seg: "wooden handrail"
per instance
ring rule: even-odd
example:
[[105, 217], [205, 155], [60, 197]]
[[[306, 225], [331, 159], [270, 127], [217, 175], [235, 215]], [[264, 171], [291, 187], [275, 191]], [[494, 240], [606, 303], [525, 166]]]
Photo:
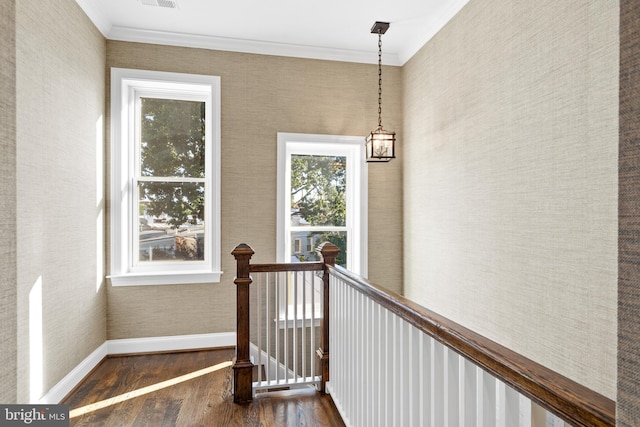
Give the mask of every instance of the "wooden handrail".
[[307, 262], [303, 263], [281, 263], [259, 264], [250, 264], [250, 272], [274, 272], [297, 271], [322, 271], [324, 267], [324, 262]]
[[328, 268], [329, 272], [403, 319], [415, 327], [474, 363], [544, 408], [576, 426], [615, 426], [615, 402], [610, 399], [523, 356], [391, 291], [370, 283], [361, 277], [338, 266]]

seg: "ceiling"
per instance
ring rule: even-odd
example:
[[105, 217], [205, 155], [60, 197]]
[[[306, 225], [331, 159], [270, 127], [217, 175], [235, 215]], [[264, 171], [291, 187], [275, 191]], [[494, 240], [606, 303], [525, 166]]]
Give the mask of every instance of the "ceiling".
[[377, 64], [377, 37], [369, 32], [375, 21], [386, 21], [392, 23], [383, 38], [383, 64], [388, 65], [402, 65], [450, 20], [469, 0], [326, 0], [314, 4], [307, 0], [237, 0], [224, 2], [213, 0], [75, 0], [107, 39], [205, 48], [231, 51]]

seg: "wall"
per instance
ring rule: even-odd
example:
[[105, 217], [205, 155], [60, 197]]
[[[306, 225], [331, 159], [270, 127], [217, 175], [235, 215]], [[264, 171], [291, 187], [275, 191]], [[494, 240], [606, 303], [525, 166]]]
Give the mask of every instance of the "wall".
[[2, 345], [0, 349], [0, 402], [11, 403], [16, 401], [17, 367], [17, 356], [16, 352], [17, 338], [16, 278], [17, 274], [16, 247], [16, 128], [15, 55], [15, 1], [0, 1], [0, 65], [0, 124], [0, 179], [0, 234], [5, 238], [0, 248], [0, 326], [0, 341]]
[[404, 159], [405, 292], [406, 296], [615, 400], [616, 393], [617, 233], [618, 1], [509, 2], [473, 0], [405, 65], [403, 71]]
[[[221, 238], [223, 275], [221, 283], [197, 285], [122, 287], [108, 287], [108, 337], [112, 339], [235, 331], [235, 266], [230, 253], [236, 245], [243, 242], [251, 245], [256, 252], [253, 262], [274, 262], [276, 258], [276, 152], [277, 132], [288, 132], [351, 135], [366, 135], [377, 123], [377, 66], [369, 65], [278, 57], [165, 46], [107, 41], [107, 67], [134, 68], [221, 76], [222, 137]], [[402, 290], [402, 210], [401, 175], [403, 154], [400, 149], [399, 159], [387, 164], [377, 164], [369, 166], [369, 278], [396, 291]], [[399, 129], [401, 125], [400, 68], [385, 66], [384, 75], [384, 127]]]
[[619, 96], [620, 100], [619, 185], [619, 268], [618, 295], [618, 364], [617, 425], [621, 427], [629, 427], [638, 425], [640, 418], [640, 355], [640, 268], [638, 257], [640, 251], [639, 230], [640, 220], [640, 146], [638, 142], [640, 138], [640, 52], [640, 4], [634, 0], [620, 0], [620, 81]]
[[103, 137], [105, 46], [105, 40], [73, 0], [50, 2], [16, 0], [17, 184], [17, 308], [18, 402], [37, 400], [106, 340], [106, 292], [103, 285], [103, 215], [104, 207], [102, 183], [104, 148]]

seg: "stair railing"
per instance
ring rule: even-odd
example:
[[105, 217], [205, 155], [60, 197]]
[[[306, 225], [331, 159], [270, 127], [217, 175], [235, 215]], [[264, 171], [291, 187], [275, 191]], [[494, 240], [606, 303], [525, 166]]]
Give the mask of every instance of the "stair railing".
[[326, 387], [347, 426], [412, 426], [556, 427], [566, 426], [615, 426], [615, 403], [604, 396], [401, 296], [376, 285], [340, 267], [330, 267], [330, 308], [331, 380]]
[[[339, 249], [331, 243], [325, 243], [317, 248], [323, 260], [319, 262], [263, 264], [251, 264], [250, 260], [254, 252], [247, 244], [238, 245], [231, 254], [236, 258], [237, 270], [235, 282], [237, 290], [237, 342], [236, 359], [233, 366], [234, 378], [234, 402], [239, 403], [251, 401], [257, 391], [315, 386], [324, 393], [329, 374], [329, 317], [328, 313], [329, 283], [328, 266], [333, 266]], [[319, 359], [316, 364], [316, 354]]]
[[[376, 285], [334, 264], [339, 249], [328, 243], [322, 247], [323, 262], [280, 264], [249, 264], [254, 251], [243, 243], [232, 252], [237, 261], [237, 293], [238, 305], [237, 355], [234, 367], [234, 402], [246, 402], [253, 398], [256, 389], [311, 384], [330, 394], [347, 426], [432, 426], [534, 427], [543, 426], [615, 426], [615, 402], [604, 396], [401, 296]], [[264, 344], [250, 332], [250, 325], [255, 329], [284, 328], [284, 334], [293, 334], [293, 342], [309, 328], [310, 339], [297, 339], [298, 344], [319, 341], [317, 353], [320, 362], [304, 369], [273, 357], [279, 350]], [[265, 273], [282, 274], [288, 279], [282, 280], [286, 295], [263, 309], [259, 298], [251, 299], [249, 289], [253, 275], [258, 276]], [[312, 314], [308, 320], [304, 308], [307, 301], [303, 297], [302, 320], [296, 313], [296, 302], [289, 317], [287, 306], [292, 293], [307, 286], [321, 288], [321, 306], [316, 309], [312, 300]], [[265, 360], [270, 374], [257, 373], [257, 381], [253, 381], [255, 367], [251, 357]], [[264, 313], [253, 321], [249, 316], [250, 300], [257, 311]], [[296, 348], [282, 352], [295, 360], [299, 354], [306, 354]], [[258, 285], [267, 294], [283, 295], [281, 291]], [[289, 328], [302, 323], [302, 332], [288, 332]], [[316, 335], [316, 312], [322, 313]], [[322, 274], [321, 284], [317, 285], [316, 274]], [[250, 343], [252, 334], [258, 344]]]

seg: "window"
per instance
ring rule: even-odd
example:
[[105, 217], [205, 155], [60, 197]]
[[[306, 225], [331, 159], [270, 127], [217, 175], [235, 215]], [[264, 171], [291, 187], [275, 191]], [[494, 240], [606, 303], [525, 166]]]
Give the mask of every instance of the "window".
[[220, 176], [220, 78], [215, 76], [194, 75], [113, 68], [111, 74], [112, 205], [111, 210], [111, 280], [113, 285], [173, 284], [218, 282], [220, 278], [219, 186]]
[[315, 261], [321, 259], [315, 250], [320, 243], [329, 241], [337, 245], [341, 250], [337, 263], [358, 274], [366, 276], [367, 270], [367, 216], [367, 171], [364, 159], [364, 137], [278, 133], [278, 262], [296, 262]]

